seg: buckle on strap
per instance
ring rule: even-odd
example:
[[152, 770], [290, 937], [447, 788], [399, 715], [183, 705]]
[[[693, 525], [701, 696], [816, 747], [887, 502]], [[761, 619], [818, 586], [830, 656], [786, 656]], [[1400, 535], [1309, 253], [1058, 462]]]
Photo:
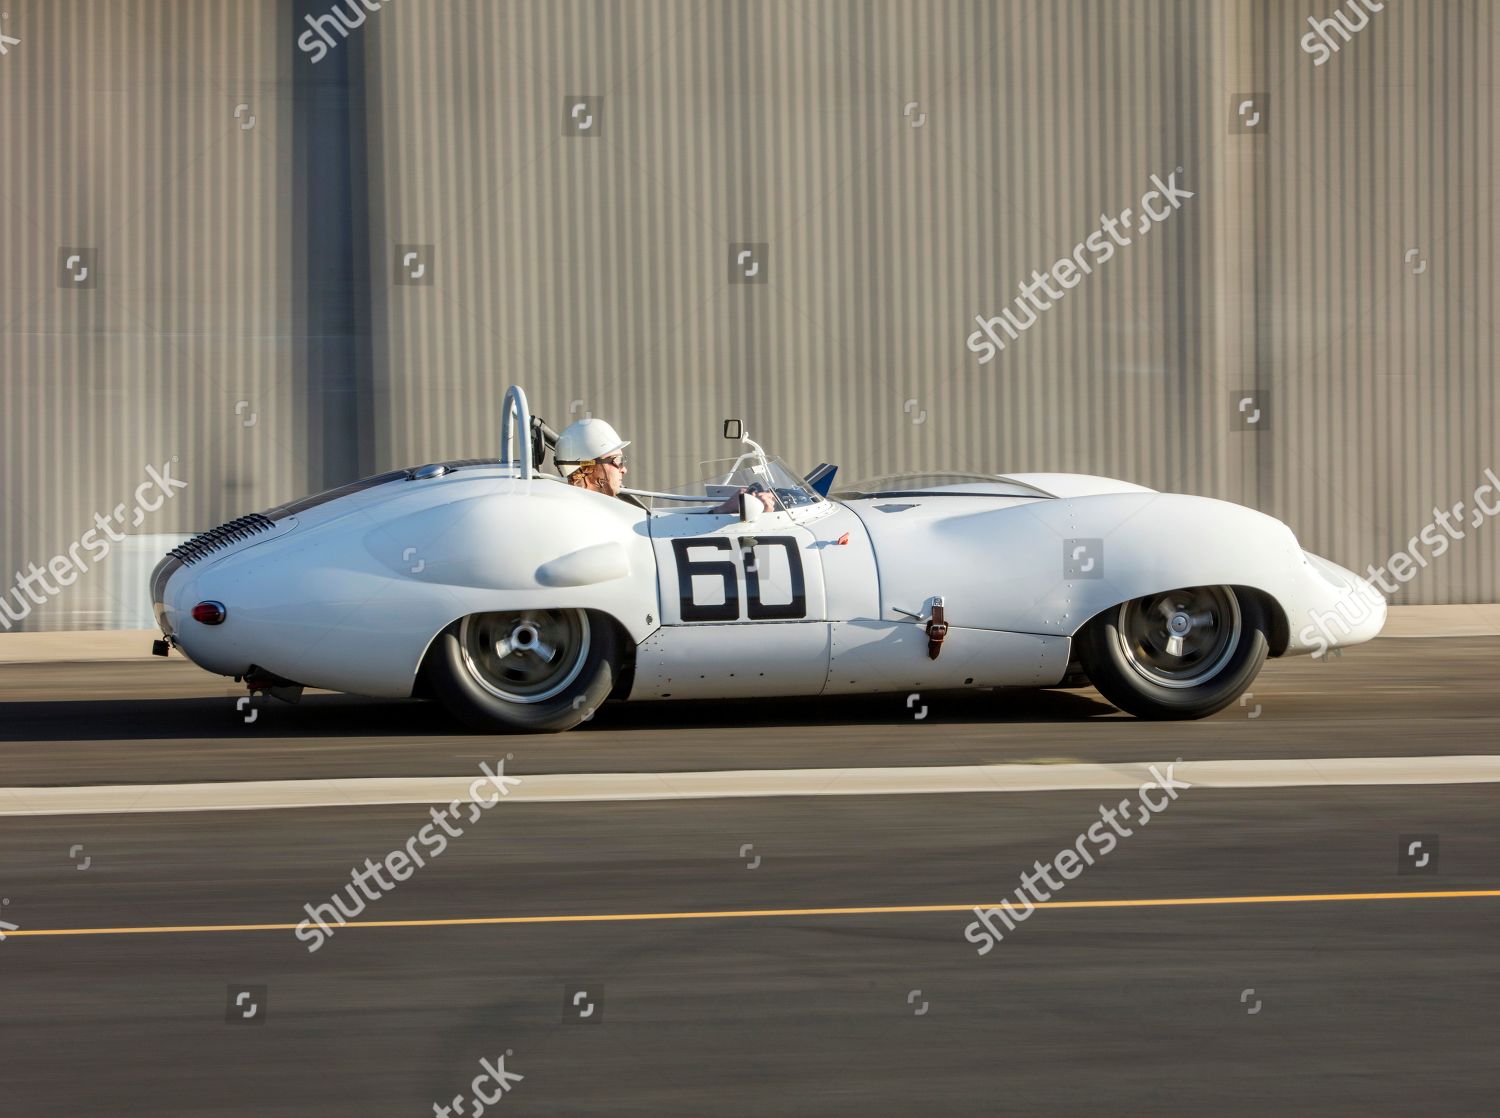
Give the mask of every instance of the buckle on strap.
[[928, 654], [930, 659], [935, 660], [939, 657], [949, 626], [945, 619], [945, 608], [941, 598], [935, 598], [932, 607], [931, 616], [925, 627], [928, 638]]

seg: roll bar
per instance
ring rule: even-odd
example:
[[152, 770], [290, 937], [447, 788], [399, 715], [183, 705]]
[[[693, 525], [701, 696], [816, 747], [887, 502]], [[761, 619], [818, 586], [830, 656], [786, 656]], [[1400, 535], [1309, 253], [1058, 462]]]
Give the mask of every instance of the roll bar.
[[[524, 391], [517, 385], [511, 385], [505, 392], [502, 408], [500, 459], [505, 465], [518, 464], [520, 479], [531, 480], [533, 470], [532, 443], [532, 421]], [[512, 454], [513, 426], [519, 433], [519, 454]]]

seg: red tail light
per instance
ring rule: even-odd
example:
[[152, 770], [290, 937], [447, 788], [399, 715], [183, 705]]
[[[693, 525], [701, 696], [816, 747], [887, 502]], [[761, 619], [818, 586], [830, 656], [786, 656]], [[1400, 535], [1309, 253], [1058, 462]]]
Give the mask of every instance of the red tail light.
[[194, 620], [205, 625], [217, 625], [222, 623], [227, 615], [227, 609], [222, 603], [215, 601], [203, 601], [193, 607], [191, 614]]

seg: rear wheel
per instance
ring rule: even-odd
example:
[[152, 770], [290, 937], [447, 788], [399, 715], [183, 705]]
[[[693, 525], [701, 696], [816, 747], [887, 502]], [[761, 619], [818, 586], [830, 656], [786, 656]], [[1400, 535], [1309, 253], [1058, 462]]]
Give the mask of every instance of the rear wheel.
[[1139, 717], [1151, 719], [1189, 719], [1205, 717], [1235, 702], [1257, 675], [1268, 653], [1268, 620], [1257, 596], [1228, 586], [1182, 588], [1125, 602], [1093, 618], [1079, 635], [1079, 656], [1094, 686], [1117, 707]]
[[581, 610], [514, 610], [471, 615], [452, 624], [439, 635], [428, 660], [428, 675], [434, 695], [460, 720], [480, 731], [554, 732], [568, 729], [589, 718], [614, 687], [618, 671], [618, 643], [613, 625], [607, 618]]

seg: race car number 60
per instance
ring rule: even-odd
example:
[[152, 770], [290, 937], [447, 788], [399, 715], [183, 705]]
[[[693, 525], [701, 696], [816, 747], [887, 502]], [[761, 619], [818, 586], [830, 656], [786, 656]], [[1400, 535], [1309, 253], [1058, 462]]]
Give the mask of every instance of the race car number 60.
[[[733, 542], [722, 537], [704, 539], [672, 539], [676, 560], [680, 592], [681, 617], [683, 621], [731, 621], [741, 619], [738, 586], [739, 568], [733, 559], [690, 559], [687, 552], [692, 548], [708, 548], [718, 552], [728, 551], [733, 555], [737, 550]], [[791, 575], [792, 597], [789, 603], [767, 605], [761, 599], [759, 563], [746, 565], [745, 576], [748, 620], [780, 620], [805, 618], [806, 601], [804, 572], [795, 536], [761, 536], [756, 539], [759, 546], [781, 546], [785, 551]], [[696, 603], [693, 594], [693, 575], [720, 577], [723, 587], [723, 603]]]

